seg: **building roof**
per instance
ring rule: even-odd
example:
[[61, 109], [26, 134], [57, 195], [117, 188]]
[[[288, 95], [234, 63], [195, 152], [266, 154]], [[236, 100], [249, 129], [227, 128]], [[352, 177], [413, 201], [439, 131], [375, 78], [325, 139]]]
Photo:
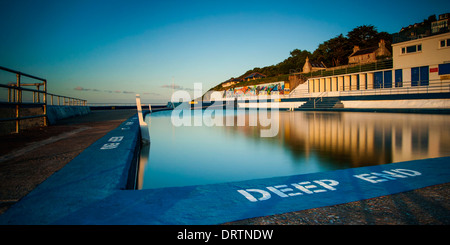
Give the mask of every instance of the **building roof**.
[[375, 52], [379, 47], [377, 46], [375, 46], [373, 47], [360, 50], [357, 51], [349, 56], [350, 57], [357, 56], [361, 55], [368, 54]]
[[314, 62], [310, 62], [311, 66], [315, 68], [326, 68], [323, 63]]
[[265, 75], [257, 72], [253, 72], [255, 73], [252, 73], [244, 78], [245, 79], [253, 78], [257, 78], [266, 77]]

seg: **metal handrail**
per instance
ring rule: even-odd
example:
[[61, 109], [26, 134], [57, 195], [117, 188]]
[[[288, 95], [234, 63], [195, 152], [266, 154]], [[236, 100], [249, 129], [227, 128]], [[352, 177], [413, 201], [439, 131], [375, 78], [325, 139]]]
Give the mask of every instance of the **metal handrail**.
[[316, 102], [320, 101], [318, 100], [323, 101], [323, 97], [328, 94], [328, 91], [326, 91], [321, 93], [315, 98], [313, 98], [314, 106], [315, 109], [316, 107]]
[[[71, 105], [86, 106], [87, 101], [76, 98], [52, 94], [47, 92], [47, 80], [42, 78], [11, 69], [0, 66], [0, 70], [16, 74], [16, 83], [7, 85], [0, 84], [0, 88], [8, 88], [8, 102], [2, 102], [0, 104], [14, 106], [15, 108], [15, 117], [5, 118], [0, 118], [0, 122], [11, 121], [15, 121], [15, 132], [19, 134], [20, 128], [20, 121], [23, 120], [35, 118], [43, 118], [43, 125], [47, 127], [47, 107], [48, 103], [47, 96], [50, 96], [50, 105], [54, 105], [53, 97], [57, 96], [58, 105], [61, 105], [61, 97], [63, 100], [63, 105]], [[42, 106], [43, 110], [43, 114], [31, 116], [21, 116], [20, 111], [21, 106], [26, 106]], [[23, 102], [22, 91], [33, 92], [33, 102]], [[37, 83], [21, 83], [22, 76], [41, 81]], [[22, 86], [36, 86], [36, 89], [28, 88]], [[39, 89], [43, 85], [43, 90]], [[42, 102], [40, 100], [42, 94]]]
[[[342, 86], [338, 86], [338, 91], [334, 90], [330, 90], [326, 91], [309, 93], [300, 93], [296, 90], [291, 91], [291, 93], [284, 95], [279, 95], [281, 99], [288, 98], [309, 98], [320, 99], [324, 97], [354, 96], [377, 95], [386, 95], [403, 94], [446, 93], [450, 93], [450, 82], [437, 79], [432, 80], [428, 80], [428, 85], [411, 86], [407, 86], [395, 87], [395, 83], [392, 83], [392, 87], [384, 88], [386, 87], [376, 88], [372, 88], [362, 89], [354, 85]], [[251, 96], [249, 97], [239, 97], [242, 99], [252, 99], [256, 100], [260, 97], [256, 96]], [[410, 83], [412, 81], [402, 81], [403, 85]], [[231, 98], [224, 98], [226, 99], [232, 99]], [[441, 84], [436, 84], [438, 82]]]
[[[401, 87], [394, 87], [396, 86], [385, 88], [371, 88], [365, 89], [355, 88], [355, 86], [340, 86], [338, 91], [328, 91], [311, 93], [303, 94], [298, 94], [298, 98], [310, 98], [329, 97], [352, 96], [380, 95], [410, 94], [418, 94], [441, 93], [450, 93], [450, 82], [446, 82], [438, 85], [428, 85]], [[430, 83], [436, 80], [430, 80]]]
[[325, 77], [350, 74], [361, 72], [373, 71], [389, 69], [392, 69], [393, 65], [393, 59], [386, 59], [384, 60], [378, 61], [370, 63], [363, 64], [359, 63], [339, 66], [337, 67], [333, 67], [307, 73], [295, 73], [298, 74], [302, 74], [306, 78]]

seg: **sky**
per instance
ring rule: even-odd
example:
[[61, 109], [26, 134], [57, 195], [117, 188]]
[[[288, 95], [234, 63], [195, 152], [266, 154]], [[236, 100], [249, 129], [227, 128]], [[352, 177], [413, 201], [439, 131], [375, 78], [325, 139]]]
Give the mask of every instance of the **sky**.
[[[287, 58], [294, 49], [313, 51], [323, 42], [340, 34], [346, 34], [355, 27], [363, 25], [373, 25], [381, 32], [396, 33], [404, 26], [420, 22], [432, 15], [450, 12], [450, 1], [384, 1], [337, 1], [333, 0], [311, 1], [262, 0], [258, 1], [233, 0], [185, 1], [92, 0], [0, 0], [0, 66], [48, 79], [48, 92], [68, 96], [85, 99], [90, 103], [135, 103], [135, 95], [140, 93], [143, 103], [165, 103], [170, 100], [172, 92], [181, 89], [193, 93], [194, 83], [200, 83], [204, 92], [229, 78], [239, 76], [251, 69], [276, 64]], [[0, 83], [5, 84], [12, 81], [3, 79], [0, 73]]]

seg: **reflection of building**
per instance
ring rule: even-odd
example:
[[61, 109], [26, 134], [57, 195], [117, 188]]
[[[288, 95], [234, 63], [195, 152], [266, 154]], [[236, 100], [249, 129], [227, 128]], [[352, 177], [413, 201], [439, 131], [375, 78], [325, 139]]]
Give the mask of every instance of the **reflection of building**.
[[[450, 122], [450, 117], [446, 115], [429, 115], [425, 117], [419, 114], [364, 113], [344, 112], [280, 112], [279, 118], [280, 122], [278, 135], [271, 142], [281, 144], [295, 155], [300, 157], [309, 156], [313, 153], [320, 157], [336, 162], [346, 164], [350, 163], [355, 167], [370, 165], [446, 156], [450, 155], [450, 131], [447, 126]], [[246, 127], [225, 127], [259, 139], [260, 127], [244, 126]], [[249, 125], [249, 118], [247, 114], [245, 125]]]
[[[295, 113], [293, 118], [288, 122], [281, 121], [282, 125], [295, 123], [302, 126], [295, 129], [290, 127], [289, 141], [305, 141], [304, 149], [315, 149], [333, 158], [349, 159], [358, 166], [374, 162], [383, 163], [396, 162], [426, 158], [439, 157], [450, 145], [450, 131], [444, 130], [450, 119], [447, 115], [432, 115], [425, 117], [413, 114], [408, 115], [400, 114], [381, 114], [365, 113], [363, 117], [360, 113], [348, 113], [306, 112], [304, 113]], [[279, 117], [283, 120], [283, 116]]]

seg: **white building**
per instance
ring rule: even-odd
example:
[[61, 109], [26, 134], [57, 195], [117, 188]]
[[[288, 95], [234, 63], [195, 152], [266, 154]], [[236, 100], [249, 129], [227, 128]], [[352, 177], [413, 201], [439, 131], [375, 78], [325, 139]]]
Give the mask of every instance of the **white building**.
[[430, 86], [440, 84], [444, 80], [448, 80], [448, 75], [450, 75], [450, 33], [448, 32], [443, 34], [435, 35], [413, 40], [397, 43], [392, 45], [393, 49], [393, 59], [394, 81], [399, 82], [404, 82], [403, 86], [419, 86], [428, 85]]

